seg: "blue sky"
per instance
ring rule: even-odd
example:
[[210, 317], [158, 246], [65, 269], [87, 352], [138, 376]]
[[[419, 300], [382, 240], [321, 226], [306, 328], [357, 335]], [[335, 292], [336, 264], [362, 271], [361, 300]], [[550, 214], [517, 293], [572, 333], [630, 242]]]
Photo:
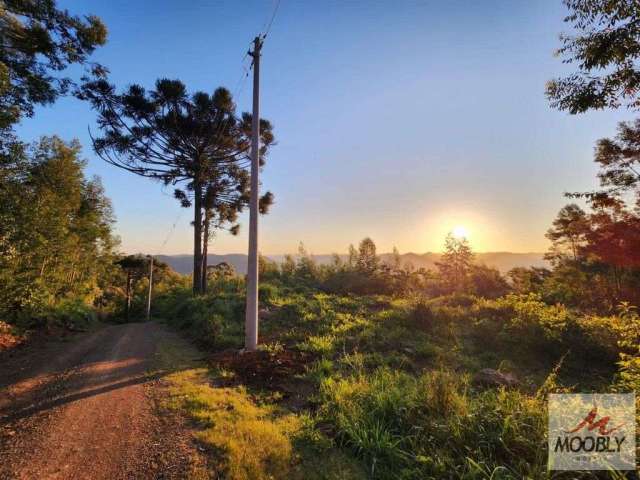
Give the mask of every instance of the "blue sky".
[[[569, 27], [561, 21], [566, 12], [560, 0], [412, 1], [319, 1], [283, 0], [263, 51], [261, 115], [273, 122], [278, 143], [273, 149], [262, 177], [264, 188], [273, 191], [277, 200], [270, 215], [261, 218], [260, 249], [265, 254], [294, 252], [301, 240], [314, 253], [342, 252], [365, 236], [372, 236], [381, 251], [438, 251], [448, 230], [460, 224], [467, 228], [472, 245], [479, 251], [543, 251], [548, 244], [543, 235], [560, 207], [567, 203], [562, 192], [594, 188], [596, 170], [591, 158], [595, 140], [614, 134], [617, 121], [631, 118], [630, 111], [596, 112], [574, 117], [551, 109], [544, 95], [545, 81], [569, 71], [553, 53], [558, 45], [558, 34]], [[276, 1], [136, 1], [112, 0], [108, 2], [59, 1], [60, 6], [78, 14], [92, 13], [101, 17], [109, 29], [109, 41], [93, 57], [110, 68], [112, 81], [122, 87], [135, 82], [151, 88], [158, 77], [180, 78], [192, 90], [212, 91], [220, 85], [240, 93], [236, 99], [240, 111], [251, 110], [251, 79], [240, 83], [243, 57], [255, 35], [265, 28]], [[19, 127], [19, 134], [27, 141], [49, 133], [82, 141], [89, 173], [100, 175], [114, 206], [123, 251], [176, 254], [191, 252], [191, 212], [182, 208], [161, 185], [106, 165], [92, 153], [87, 130], [96, 117], [86, 104], [69, 97], [38, 111]], [[209, 250], [215, 253], [246, 253], [247, 241], [245, 227], [237, 238], [221, 232]], [[177, 226], [164, 247], [160, 247], [177, 218]]]

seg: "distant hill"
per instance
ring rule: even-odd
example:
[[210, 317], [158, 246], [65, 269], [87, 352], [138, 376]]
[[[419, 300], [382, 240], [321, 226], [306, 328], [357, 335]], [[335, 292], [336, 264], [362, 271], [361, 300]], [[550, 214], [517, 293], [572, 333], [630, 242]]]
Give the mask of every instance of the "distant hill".
[[[504, 273], [515, 267], [543, 267], [548, 266], [541, 253], [484, 252], [476, 254], [476, 262], [495, 268]], [[403, 265], [410, 264], [417, 268], [435, 269], [435, 262], [439, 261], [441, 254], [429, 252], [424, 254], [408, 253], [401, 255], [401, 261]], [[232, 264], [238, 273], [246, 274], [247, 254], [227, 254], [221, 255], [209, 254], [208, 259], [209, 266], [224, 262]], [[193, 256], [188, 254], [181, 255], [160, 255], [156, 257], [171, 266], [176, 271], [183, 274], [191, 274], [193, 267]], [[329, 264], [332, 260], [332, 255], [312, 255], [319, 264]], [[284, 255], [268, 255], [267, 257], [279, 264], [283, 259]], [[392, 257], [390, 253], [380, 254], [382, 261], [390, 262]], [[346, 259], [347, 255], [341, 255], [342, 260]]]

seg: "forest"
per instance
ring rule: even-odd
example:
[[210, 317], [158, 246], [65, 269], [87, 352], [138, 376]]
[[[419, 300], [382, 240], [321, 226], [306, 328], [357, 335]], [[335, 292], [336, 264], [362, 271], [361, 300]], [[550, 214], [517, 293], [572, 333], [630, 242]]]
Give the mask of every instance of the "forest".
[[[435, 269], [418, 268], [403, 262], [397, 249], [383, 261], [373, 239], [367, 237], [348, 247], [348, 258], [335, 254], [331, 264], [319, 264], [304, 246], [278, 263], [259, 256], [259, 349], [244, 353], [246, 278], [227, 263], [207, 265], [208, 249], [222, 232], [237, 234], [250, 200], [250, 154], [252, 114], [238, 112], [231, 90], [220, 86], [211, 93], [190, 90], [182, 81], [160, 77], [151, 90], [133, 82], [124, 88], [111, 82], [108, 67], [90, 61], [92, 53], [108, 41], [107, 28], [97, 16], [76, 16], [49, 1], [0, 1], [0, 365], [46, 345], [145, 320], [151, 295], [150, 319], [180, 340], [159, 336], [149, 374], [163, 380], [159, 414], [183, 418], [200, 462], [187, 473], [147, 478], [312, 479], [404, 479], [637, 478], [637, 471], [548, 472], [547, 401], [549, 393], [640, 392], [640, 119], [619, 123], [616, 136], [599, 140], [593, 148], [599, 189], [566, 193], [566, 205], [548, 223], [547, 267], [517, 267], [506, 273], [478, 262], [469, 239], [452, 233], [442, 239], [442, 256]], [[590, 110], [628, 108], [635, 112], [639, 104], [640, 7], [634, 1], [564, 0], [575, 35], [561, 38], [558, 53], [576, 72], [548, 82], [546, 92], [550, 107], [577, 115]], [[123, 253], [111, 202], [99, 177], [88, 177], [84, 156], [91, 149], [101, 161], [169, 188], [192, 219], [193, 274], [183, 276], [150, 255]], [[16, 124], [66, 95], [88, 104], [97, 119], [91, 146], [50, 135], [28, 144], [17, 136]], [[275, 126], [260, 117], [260, 164], [263, 169], [276, 144]], [[266, 189], [260, 198], [260, 215], [268, 215], [276, 197]], [[69, 65], [85, 69], [81, 78], [62, 77]], [[0, 412], [9, 417], [7, 404], [0, 399]], [[10, 478], [21, 478], [13, 471], [0, 470]]]

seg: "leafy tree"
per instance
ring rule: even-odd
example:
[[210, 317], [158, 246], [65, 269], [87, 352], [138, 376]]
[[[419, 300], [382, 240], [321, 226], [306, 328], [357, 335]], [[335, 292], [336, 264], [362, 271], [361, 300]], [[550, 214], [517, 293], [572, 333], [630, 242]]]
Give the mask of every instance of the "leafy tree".
[[360, 272], [371, 275], [375, 273], [379, 266], [379, 259], [376, 252], [376, 246], [372, 239], [368, 237], [359, 242], [358, 254], [356, 263], [356, 267]]
[[208, 274], [211, 278], [216, 279], [220, 279], [222, 280], [232, 278], [238, 276], [234, 266], [226, 262], [221, 262], [208, 268]]
[[561, 36], [562, 45], [557, 54], [562, 57], [564, 62], [577, 65], [577, 71], [564, 78], [555, 79], [547, 84], [547, 95], [555, 108], [568, 111], [573, 114], [585, 112], [590, 109], [617, 108], [623, 104], [634, 109], [640, 108], [640, 72], [637, 67], [640, 56], [640, 7], [637, 0], [563, 0], [570, 12], [564, 21], [573, 27], [573, 34]]
[[544, 284], [546, 278], [548, 278], [551, 273], [551, 271], [545, 268], [533, 267], [529, 268], [521, 267], [515, 267], [508, 272], [507, 276], [510, 282], [512, 288], [515, 292], [520, 294], [529, 293], [540, 293]]
[[273, 279], [279, 277], [279, 269], [277, 264], [272, 260], [260, 254], [258, 258], [259, 275], [267, 279]]
[[298, 249], [298, 260], [296, 264], [296, 270], [295, 275], [296, 279], [308, 284], [315, 284], [319, 279], [319, 272], [317, 263], [313, 257], [306, 249], [302, 241], [300, 243]]
[[149, 260], [145, 257], [141, 255], [130, 255], [124, 257], [117, 262], [126, 275], [125, 290], [125, 315], [128, 320], [130, 317], [131, 309], [131, 305], [136, 283], [143, 278], [148, 275], [149, 269]]
[[586, 254], [595, 256], [602, 261], [610, 265], [620, 268], [640, 268], [640, 217], [626, 211], [619, 212], [616, 216], [608, 212], [598, 211], [591, 216], [591, 228], [587, 236], [587, 243], [584, 248]]
[[84, 64], [95, 48], [106, 43], [107, 29], [97, 16], [90, 15], [82, 18], [58, 9], [54, 0], [4, 0], [0, 5], [0, 147], [10, 139], [10, 127], [25, 116], [32, 116], [35, 105], [52, 104], [60, 94], [66, 93], [72, 84], [70, 79], [56, 76], [56, 72], [60, 72], [72, 64]]
[[497, 269], [483, 265], [472, 265], [469, 274], [473, 292], [477, 295], [487, 298], [498, 298], [508, 293], [510, 289], [507, 282]]
[[29, 150], [18, 144], [14, 145], [12, 152], [0, 169], [0, 308], [7, 315], [15, 315], [36, 313], [66, 297], [94, 300], [100, 295], [99, 286], [102, 279], [111, 275], [116, 241], [112, 234], [113, 217], [110, 202], [105, 196], [99, 179], [85, 179], [83, 172], [84, 163], [79, 157], [80, 147], [77, 142], [66, 143], [56, 137], [44, 137]]
[[331, 256], [331, 261], [330, 268], [334, 271], [339, 271], [344, 269], [345, 268], [345, 264], [342, 259], [340, 255], [334, 252]]
[[[189, 96], [183, 83], [177, 80], [162, 79], [157, 81], [154, 90], [148, 92], [140, 85], [133, 85], [120, 95], [103, 76], [85, 80], [79, 97], [88, 101], [98, 113], [98, 123], [103, 135], [93, 139], [94, 150], [105, 161], [130, 172], [176, 186], [175, 195], [183, 207], [194, 207], [194, 248], [193, 293], [201, 293], [204, 285], [203, 274], [207, 270], [203, 258], [203, 245], [209, 240], [211, 221], [217, 221], [216, 226], [235, 222], [236, 214], [248, 204], [250, 183], [247, 168], [250, 163], [249, 152], [251, 140], [251, 115], [244, 113], [237, 119], [231, 94], [225, 88], [219, 88], [211, 95], [201, 91]], [[260, 164], [264, 165], [268, 150], [274, 141], [271, 124], [266, 120], [260, 119], [261, 137]], [[261, 198], [261, 211], [265, 211], [274, 198], [268, 193]], [[209, 222], [203, 232], [203, 220]]]
[[584, 244], [589, 230], [589, 221], [585, 211], [575, 204], [569, 204], [561, 209], [552, 224], [546, 235], [548, 239], [552, 242], [551, 252], [545, 258], [552, 260], [560, 255], [561, 257], [568, 249], [574, 261], [578, 260], [581, 248]]
[[596, 191], [581, 193], [573, 193], [568, 196], [580, 198], [586, 198], [594, 208], [621, 208], [631, 194], [635, 198], [636, 204], [640, 207], [640, 118], [632, 122], [621, 122], [618, 126], [618, 133], [614, 139], [605, 138], [598, 141], [595, 154], [595, 161], [599, 167], [598, 177], [601, 189]]
[[[123, 256], [115, 262], [120, 268], [121, 275], [119, 281], [120, 284], [124, 283], [124, 308], [125, 318], [129, 319], [134, 308], [133, 302], [135, 302], [137, 313], [142, 313], [142, 306], [146, 304], [149, 284], [148, 283], [150, 264], [150, 257], [146, 255], [137, 254]], [[170, 280], [178, 279], [179, 275], [167, 264], [154, 257], [153, 268], [153, 285], [154, 291], [170, 286]], [[118, 288], [118, 292], [122, 295], [122, 290]]]
[[445, 239], [445, 249], [440, 262], [436, 262], [440, 275], [446, 287], [451, 291], [458, 292], [465, 291], [469, 286], [469, 275], [471, 271], [474, 255], [466, 238], [455, 238], [450, 232]]
[[282, 263], [280, 267], [281, 272], [283, 277], [287, 279], [291, 279], [295, 276], [296, 264], [295, 260], [292, 255], [286, 254]]
[[619, 202], [608, 203], [606, 208], [602, 205], [588, 214], [575, 205], [568, 205], [561, 210], [547, 236], [552, 240], [552, 245], [546, 258], [552, 262], [554, 270], [545, 280], [542, 290], [547, 300], [560, 302], [570, 305], [606, 311], [610, 310], [622, 300], [636, 301], [640, 268], [640, 218]]

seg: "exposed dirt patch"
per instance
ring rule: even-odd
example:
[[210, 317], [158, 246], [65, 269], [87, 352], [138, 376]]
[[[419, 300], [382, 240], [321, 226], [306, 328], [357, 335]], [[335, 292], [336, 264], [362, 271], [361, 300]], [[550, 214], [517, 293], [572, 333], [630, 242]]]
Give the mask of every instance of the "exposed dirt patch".
[[226, 350], [209, 356], [209, 361], [212, 366], [233, 372], [234, 377], [218, 379], [218, 386], [244, 385], [264, 391], [277, 392], [281, 395], [282, 404], [293, 411], [298, 410], [307, 405], [311, 389], [309, 383], [300, 376], [306, 372], [306, 367], [314, 358], [309, 354], [293, 350], [283, 350], [279, 352], [273, 352], [261, 351], [240, 353], [236, 350]]
[[303, 353], [291, 350], [285, 350], [278, 352], [257, 351], [240, 353], [236, 350], [226, 350], [211, 355], [210, 362], [213, 366], [233, 371], [242, 382], [250, 385], [270, 389], [279, 383], [305, 371], [305, 365], [309, 363], [311, 357]]

